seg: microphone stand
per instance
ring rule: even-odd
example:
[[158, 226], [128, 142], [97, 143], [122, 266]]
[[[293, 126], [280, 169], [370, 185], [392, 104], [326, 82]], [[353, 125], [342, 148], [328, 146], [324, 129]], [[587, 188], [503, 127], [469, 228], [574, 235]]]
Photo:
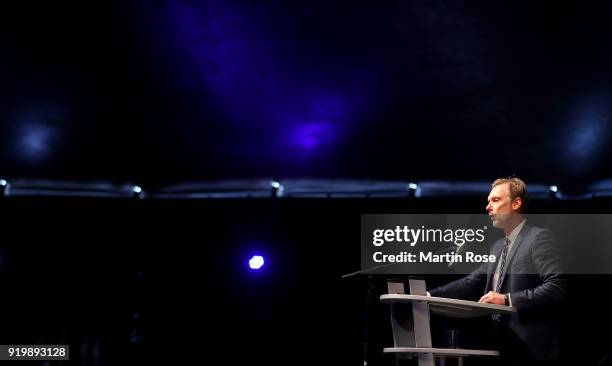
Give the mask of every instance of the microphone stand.
[[373, 301], [373, 296], [375, 288], [372, 272], [377, 270], [395, 265], [395, 263], [390, 264], [380, 265], [367, 269], [353, 272], [341, 276], [341, 279], [347, 279], [358, 278], [365, 274], [366, 284], [366, 297], [365, 306], [366, 318], [364, 328], [363, 355], [362, 366], [368, 366], [369, 355], [368, 353], [369, 349], [368, 344], [370, 340], [370, 324], [371, 312]]

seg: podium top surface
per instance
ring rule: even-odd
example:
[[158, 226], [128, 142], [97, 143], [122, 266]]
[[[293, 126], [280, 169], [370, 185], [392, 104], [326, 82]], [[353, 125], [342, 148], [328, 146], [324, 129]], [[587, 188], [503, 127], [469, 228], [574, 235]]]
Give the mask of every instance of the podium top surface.
[[393, 303], [408, 303], [416, 301], [421, 302], [428, 302], [432, 314], [455, 318], [471, 318], [489, 316], [495, 314], [512, 314], [517, 312], [516, 308], [508, 306], [482, 303], [471, 301], [419, 295], [393, 294], [380, 295], [380, 300], [384, 303], [392, 304]]
[[398, 347], [394, 347], [390, 348], [384, 348], [383, 353], [395, 353], [399, 354], [404, 353], [411, 354], [430, 353], [437, 357], [455, 357], [478, 356], [499, 356], [499, 351], [487, 350], [458, 349], [432, 348], [399, 347]]

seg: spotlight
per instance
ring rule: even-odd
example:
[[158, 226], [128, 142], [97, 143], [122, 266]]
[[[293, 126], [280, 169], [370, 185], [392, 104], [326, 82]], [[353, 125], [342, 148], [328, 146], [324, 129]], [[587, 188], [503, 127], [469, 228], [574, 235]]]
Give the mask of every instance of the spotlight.
[[265, 262], [263, 256], [257, 255], [253, 255], [255, 256], [252, 256], [248, 263], [249, 264], [249, 268], [253, 270], [260, 270], [263, 266]]
[[417, 197], [417, 195], [419, 188], [417, 184], [412, 182], [411, 182], [407, 185], [408, 191], [408, 196], [409, 198], [413, 198]]
[[143, 199], [144, 197], [144, 193], [141, 187], [137, 185], [134, 185], [132, 188], [133, 198], [138, 199]]
[[10, 185], [7, 180], [3, 179], [0, 179], [0, 197], [4, 197], [9, 195], [10, 191]]
[[271, 181], [270, 183], [272, 190], [272, 197], [274, 197], [274, 198], [282, 196], [284, 187], [278, 182], [276, 181]]
[[549, 186], [549, 198], [552, 199], [556, 199], [560, 198], [561, 193], [556, 185], [553, 185]]

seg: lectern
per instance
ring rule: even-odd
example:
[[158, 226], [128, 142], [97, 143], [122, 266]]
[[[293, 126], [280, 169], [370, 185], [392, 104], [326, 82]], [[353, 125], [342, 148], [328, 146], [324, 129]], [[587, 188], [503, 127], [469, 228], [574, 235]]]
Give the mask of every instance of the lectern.
[[490, 316], [494, 314], [511, 314], [516, 312], [515, 308], [509, 306], [486, 304], [478, 302], [427, 296], [425, 279], [415, 278], [409, 278], [409, 294], [405, 294], [404, 283], [388, 282], [388, 294], [380, 295], [380, 300], [384, 303], [390, 304], [391, 321], [394, 343], [393, 347], [384, 348], [383, 353], [394, 354], [396, 358], [417, 357], [419, 366], [435, 366], [435, 358], [455, 357], [462, 361], [464, 357], [499, 356], [499, 351], [451, 348], [432, 348], [432, 342], [430, 320], [431, 314], [454, 318], [470, 318]]

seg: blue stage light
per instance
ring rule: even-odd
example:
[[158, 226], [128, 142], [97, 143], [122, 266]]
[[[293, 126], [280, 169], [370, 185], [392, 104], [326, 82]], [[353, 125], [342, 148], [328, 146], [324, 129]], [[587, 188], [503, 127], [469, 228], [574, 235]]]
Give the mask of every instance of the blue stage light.
[[258, 270], [262, 268], [265, 262], [264, 261], [264, 257], [259, 255], [253, 255], [249, 261], [249, 268], [254, 270]]

